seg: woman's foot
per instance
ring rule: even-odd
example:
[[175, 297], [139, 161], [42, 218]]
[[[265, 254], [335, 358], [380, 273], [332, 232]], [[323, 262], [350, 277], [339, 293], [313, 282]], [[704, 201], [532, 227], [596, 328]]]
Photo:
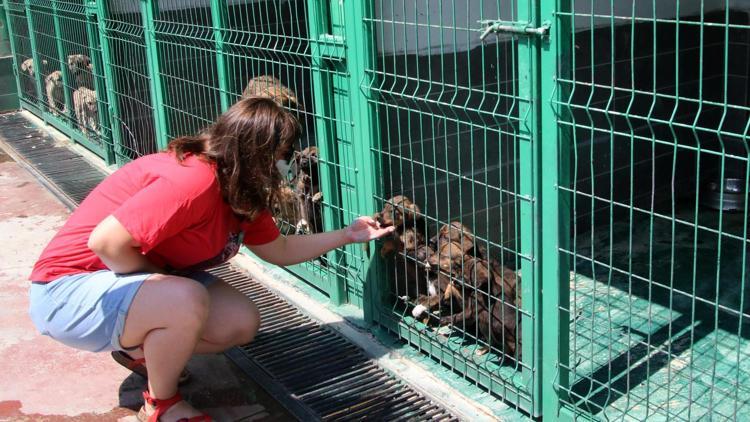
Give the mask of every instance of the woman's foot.
[[[183, 400], [181, 400], [168, 408], [165, 412], [161, 414], [158, 420], [160, 422], [167, 422], [178, 421], [182, 419], [188, 419], [192, 417], [198, 417], [204, 415], [187, 402]], [[146, 402], [145, 402], [138, 414], [138, 420], [144, 422], [149, 420], [147, 419], [156, 412], [156, 407]]]
[[[138, 348], [127, 352], [121, 351], [113, 351], [111, 354], [112, 358], [118, 363], [124, 367], [143, 377], [144, 379], [148, 380], [148, 375], [143, 349]], [[187, 369], [183, 369], [178, 380], [178, 384], [181, 385], [189, 381], [190, 377], [190, 373]]]

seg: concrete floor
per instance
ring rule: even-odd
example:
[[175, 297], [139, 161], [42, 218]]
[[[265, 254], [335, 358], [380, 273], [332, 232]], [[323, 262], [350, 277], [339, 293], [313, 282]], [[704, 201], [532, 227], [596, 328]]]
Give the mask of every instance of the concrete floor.
[[[69, 216], [67, 209], [16, 163], [0, 149], [0, 286], [0, 364], [0, 421], [136, 421], [135, 414], [142, 403], [141, 392], [146, 387], [143, 380], [115, 363], [107, 353], [97, 354], [71, 349], [37, 333], [27, 315], [29, 282], [27, 278], [35, 261], [46, 244]], [[183, 396], [197, 407], [212, 415], [217, 421], [276, 421], [293, 419], [280, 405], [222, 355], [196, 356], [188, 365], [194, 376], [192, 381], [181, 389]]]

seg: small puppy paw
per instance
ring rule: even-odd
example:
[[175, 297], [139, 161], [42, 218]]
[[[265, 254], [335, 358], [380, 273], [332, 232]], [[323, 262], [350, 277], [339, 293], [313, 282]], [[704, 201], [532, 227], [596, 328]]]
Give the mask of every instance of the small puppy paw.
[[309, 227], [309, 223], [304, 219], [300, 219], [297, 224], [296, 227], [296, 233], [299, 234], [305, 234], [309, 233], [310, 228]]
[[427, 310], [426, 306], [420, 304], [420, 305], [415, 306], [412, 311], [412, 315], [414, 318], [418, 318], [424, 314]]
[[318, 192], [312, 196], [312, 202], [314, 203], [318, 203], [322, 201], [323, 197], [323, 193], [322, 192]]
[[477, 356], [481, 356], [486, 354], [489, 352], [489, 348], [485, 347], [481, 347], [477, 349], [476, 348], [475, 355]]

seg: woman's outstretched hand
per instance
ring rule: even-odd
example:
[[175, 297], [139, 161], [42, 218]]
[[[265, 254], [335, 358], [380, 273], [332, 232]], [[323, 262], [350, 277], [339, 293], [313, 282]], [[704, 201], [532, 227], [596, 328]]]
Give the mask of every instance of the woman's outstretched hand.
[[367, 242], [381, 237], [391, 233], [396, 229], [392, 226], [383, 228], [372, 218], [367, 216], [356, 218], [345, 230], [347, 239], [352, 243]]

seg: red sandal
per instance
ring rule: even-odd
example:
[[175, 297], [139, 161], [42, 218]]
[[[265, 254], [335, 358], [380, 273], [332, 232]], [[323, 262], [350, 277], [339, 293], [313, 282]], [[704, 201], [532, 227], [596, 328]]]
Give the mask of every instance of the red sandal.
[[[144, 358], [135, 359], [123, 351], [113, 351], [111, 354], [112, 358], [119, 364], [146, 379], [148, 379], [148, 374]], [[182, 385], [190, 380], [190, 373], [187, 369], [183, 369], [178, 379], [178, 384]]]
[[[162, 400], [154, 398], [149, 394], [147, 389], [143, 394], [145, 402], [154, 407], [155, 412], [150, 415], [146, 415], [145, 404], [140, 410], [137, 417], [140, 422], [158, 422], [160, 417], [170, 408], [177, 403], [183, 400], [179, 392], [170, 398]], [[183, 418], [178, 421], [182, 422], [212, 422], [213, 420], [210, 416], [205, 414], [188, 418]]]

